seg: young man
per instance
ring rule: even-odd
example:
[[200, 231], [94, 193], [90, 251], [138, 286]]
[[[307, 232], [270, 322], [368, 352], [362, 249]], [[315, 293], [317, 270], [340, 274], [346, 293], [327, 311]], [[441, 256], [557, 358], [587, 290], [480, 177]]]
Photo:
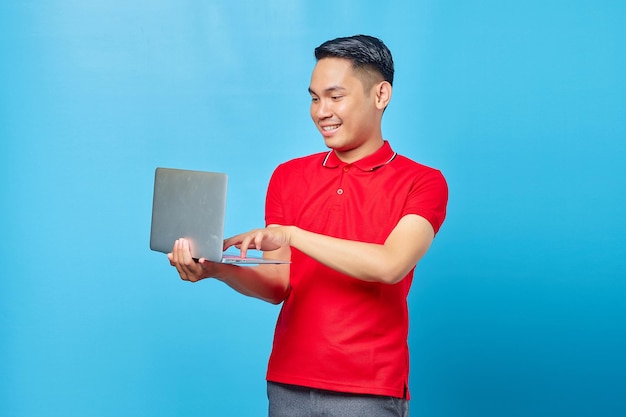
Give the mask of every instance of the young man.
[[168, 258], [183, 280], [194, 281], [214, 276], [243, 294], [283, 305], [277, 324], [267, 375], [270, 416], [291, 417], [325, 415], [358, 416], [408, 416], [408, 319], [407, 298], [416, 264], [427, 251], [445, 216], [447, 200], [447, 185], [441, 173], [396, 154], [382, 136], [381, 123], [383, 114], [391, 98], [394, 68], [391, 53], [381, 41], [372, 37], [360, 35], [326, 42], [315, 49], [316, 63], [310, 82], [311, 116], [330, 151], [286, 162], [276, 169], [268, 187], [266, 205], [266, 227], [226, 239], [224, 247], [237, 246], [244, 256], [249, 248], [263, 249], [265, 258], [291, 259], [291, 265], [265, 265], [244, 268], [192, 259], [187, 240], [178, 240]]

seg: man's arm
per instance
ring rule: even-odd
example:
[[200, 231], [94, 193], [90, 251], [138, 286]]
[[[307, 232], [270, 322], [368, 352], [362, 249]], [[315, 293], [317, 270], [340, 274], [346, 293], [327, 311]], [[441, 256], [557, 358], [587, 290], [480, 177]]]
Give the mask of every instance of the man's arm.
[[[277, 304], [283, 301], [289, 292], [289, 264], [266, 264], [253, 267], [241, 267], [233, 265], [211, 262], [203, 258], [196, 262], [191, 255], [188, 240], [180, 239], [175, 242], [172, 252], [168, 254], [171, 266], [175, 266], [182, 280], [194, 282], [211, 277], [222, 281], [237, 291], [245, 295], [261, 299], [270, 303]], [[271, 252], [265, 252], [263, 257], [277, 259], [290, 259], [290, 248], [286, 246]]]
[[244, 257], [248, 249], [272, 250], [292, 246], [325, 265], [340, 272], [365, 281], [380, 282], [391, 284], [399, 282], [412, 269], [428, 250], [434, 237], [434, 229], [428, 220], [415, 214], [408, 214], [401, 219], [382, 245], [335, 238], [306, 231], [294, 226], [284, 226], [254, 230], [225, 240], [225, 247], [234, 246], [240, 248]]

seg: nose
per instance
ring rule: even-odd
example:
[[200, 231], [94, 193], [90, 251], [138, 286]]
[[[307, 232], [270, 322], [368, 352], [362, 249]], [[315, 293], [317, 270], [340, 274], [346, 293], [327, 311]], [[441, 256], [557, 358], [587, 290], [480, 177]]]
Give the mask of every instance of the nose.
[[312, 114], [318, 119], [324, 119], [332, 117], [332, 111], [327, 100], [319, 99], [318, 101], [312, 104]]

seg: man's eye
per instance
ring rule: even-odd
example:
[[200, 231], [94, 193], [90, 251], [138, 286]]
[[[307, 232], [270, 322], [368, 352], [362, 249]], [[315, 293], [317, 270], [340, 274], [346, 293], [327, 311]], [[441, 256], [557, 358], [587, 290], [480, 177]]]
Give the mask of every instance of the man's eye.
[[332, 96], [331, 98], [336, 101], [336, 100], [340, 100], [343, 96]]
[[319, 100], [319, 98], [315, 97], [311, 97], [311, 101], [314, 103], [318, 102]]

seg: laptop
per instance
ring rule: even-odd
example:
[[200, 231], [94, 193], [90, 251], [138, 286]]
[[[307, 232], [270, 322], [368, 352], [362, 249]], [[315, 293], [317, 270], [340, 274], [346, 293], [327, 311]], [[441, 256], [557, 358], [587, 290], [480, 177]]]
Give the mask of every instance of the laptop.
[[158, 167], [155, 172], [150, 241], [150, 250], [166, 253], [171, 252], [175, 241], [180, 238], [187, 238], [190, 243], [191, 254], [194, 259], [205, 258], [209, 261], [238, 264], [289, 263], [289, 261], [267, 259], [260, 257], [242, 257], [223, 253], [224, 227], [225, 221], [227, 186], [228, 179], [225, 173], [186, 170]]

